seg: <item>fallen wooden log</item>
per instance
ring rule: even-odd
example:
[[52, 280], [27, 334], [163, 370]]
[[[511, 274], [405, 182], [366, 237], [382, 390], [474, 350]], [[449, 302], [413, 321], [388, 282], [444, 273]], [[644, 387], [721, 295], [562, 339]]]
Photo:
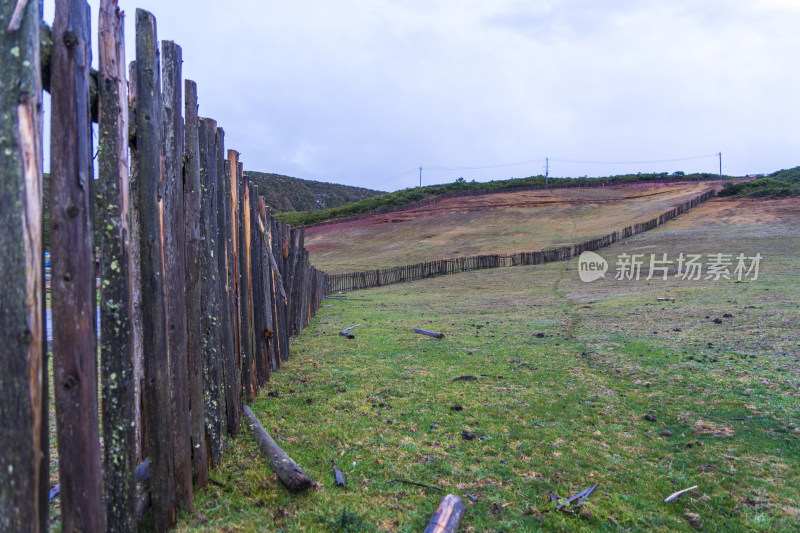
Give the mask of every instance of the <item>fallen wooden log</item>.
[[454, 533], [457, 531], [466, 508], [461, 498], [455, 495], [449, 494], [442, 499], [423, 533]]
[[244, 414], [249, 423], [252, 436], [257, 443], [261, 452], [268, 460], [273, 470], [290, 491], [302, 491], [312, 486], [313, 482], [305, 473], [277, 444], [264, 429], [249, 407], [245, 405], [243, 409]]
[[415, 328], [414, 332], [417, 333], [433, 337], [434, 338], [440, 339], [444, 338], [444, 334], [442, 333], [431, 332], [423, 329], [417, 328]]

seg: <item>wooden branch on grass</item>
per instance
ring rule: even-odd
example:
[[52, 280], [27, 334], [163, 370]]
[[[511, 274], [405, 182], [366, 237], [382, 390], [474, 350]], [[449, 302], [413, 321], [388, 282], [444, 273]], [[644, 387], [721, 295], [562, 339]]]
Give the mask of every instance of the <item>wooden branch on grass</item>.
[[243, 409], [244, 414], [249, 423], [252, 436], [257, 443], [261, 452], [268, 460], [271, 467], [288, 489], [292, 491], [302, 491], [312, 486], [313, 482], [305, 473], [277, 444], [264, 429], [249, 407], [245, 405]]
[[340, 335], [348, 339], [353, 339], [356, 337], [348, 331], [356, 327], [360, 326], [360, 324], [357, 324], [352, 326], [347, 327], [340, 331], [339, 330], [339, 335]]
[[696, 485], [691, 487], [675, 492], [667, 497], [664, 501], [666, 503], [672, 502], [678, 498], [682, 495], [693, 490], [697, 489], [699, 487]]
[[556, 508], [557, 510], [561, 509], [566, 506], [572, 504], [573, 507], [578, 507], [583, 504], [584, 500], [595, 490], [599, 483], [595, 483], [595, 484], [585, 489], [563, 502], [559, 504]]
[[460, 497], [448, 493], [441, 501], [424, 531], [424, 533], [454, 533], [457, 531], [466, 509], [466, 507]]
[[434, 338], [440, 339], [444, 338], [444, 334], [443, 333], [439, 333], [433, 332], [418, 328], [416, 328], [413, 332], [433, 337]]
[[413, 485], [429, 489], [440, 492], [444, 492], [437, 487], [432, 486], [404, 479], [397, 478], [391, 481], [407, 484]]

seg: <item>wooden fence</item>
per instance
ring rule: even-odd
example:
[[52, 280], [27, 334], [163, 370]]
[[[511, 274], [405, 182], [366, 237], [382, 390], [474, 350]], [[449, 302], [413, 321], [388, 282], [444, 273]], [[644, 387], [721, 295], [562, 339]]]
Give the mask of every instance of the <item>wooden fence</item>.
[[[242, 408], [289, 355], [290, 337], [302, 331], [316, 311], [328, 285], [327, 276], [310, 265], [303, 232], [271, 217], [256, 186], [244, 177], [238, 151], [225, 149], [223, 129], [212, 119], [198, 116], [196, 83], [181, 78], [182, 50], [170, 40], [158, 44], [154, 15], [137, 9], [135, 60], [127, 73], [121, 15], [115, 0], [101, 0], [98, 28], [99, 72], [90, 71], [91, 34], [89, 5], [83, 0], [57, 0], [53, 30], [43, 25], [40, 0], [0, 2], [0, 114], [0, 248], [0, 276], [4, 281], [0, 325], [0, 531], [47, 531], [49, 500], [49, 390], [43, 257], [42, 128], [42, 87], [51, 92], [51, 243], [52, 360], [62, 531], [135, 531], [144, 509], [151, 507], [154, 529], [164, 532], [174, 524], [178, 506], [191, 510], [194, 488], [207, 484], [209, 468], [220, 463], [228, 436], [240, 431]], [[91, 121], [98, 122], [97, 178], [93, 177]], [[136, 472], [150, 474], [147, 491], [136, 484]], [[99, 249], [99, 280], [95, 271], [95, 248]], [[99, 300], [99, 342], [95, 316]]]
[[677, 206], [648, 221], [631, 225], [621, 230], [577, 244], [539, 251], [502, 254], [484, 255], [438, 260], [383, 269], [328, 275], [328, 292], [350, 291], [369, 288], [444, 275], [490, 268], [540, 264], [568, 259], [579, 255], [583, 252], [596, 250], [610, 245], [624, 238], [655, 228], [711, 198], [715, 193], [712, 189], [696, 197]]

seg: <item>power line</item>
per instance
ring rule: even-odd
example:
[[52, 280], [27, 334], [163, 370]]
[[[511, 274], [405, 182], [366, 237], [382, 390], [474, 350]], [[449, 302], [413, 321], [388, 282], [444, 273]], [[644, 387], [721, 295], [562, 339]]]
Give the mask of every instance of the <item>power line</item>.
[[545, 158], [538, 158], [520, 162], [499, 164], [495, 165], [480, 166], [462, 167], [424, 167], [428, 170], [439, 171], [449, 171], [472, 170], [490, 169], [508, 167], [524, 165], [544, 161]]
[[549, 158], [554, 161], [566, 163], [589, 164], [627, 165], [630, 164], [646, 164], [661, 163], [676, 162], [700, 159], [704, 159], [719, 156], [715, 152], [714, 154], [710, 154], [686, 157], [659, 160], [637, 161], [594, 161], [559, 158]]
[[410, 169], [400, 173], [387, 177], [376, 180], [372, 183], [381, 183], [403, 176], [409, 174], [418, 170], [416, 166], [415, 168]]
[[[613, 161], [585, 160], [566, 158], [541, 157], [517, 162], [489, 165], [473, 166], [451, 167], [430, 167], [426, 166], [425, 169], [431, 171], [453, 171], [476, 170], [503, 168], [525, 165], [539, 162], [545, 164], [545, 177], [549, 179], [550, 161], [563, 163], [584, 164], [617, 165], [651, 164], [677, 162], [711, 158], [719, 158], [721, 168], [721, 152], [716, 153], [668, 159], [652, 160]], [[419, 173], [420, 187], [422, 183], [422, 166], [412, 168], [394, 175], [377, 180], [373, 183], [381, 183], [407, 175], [411, 173]]]

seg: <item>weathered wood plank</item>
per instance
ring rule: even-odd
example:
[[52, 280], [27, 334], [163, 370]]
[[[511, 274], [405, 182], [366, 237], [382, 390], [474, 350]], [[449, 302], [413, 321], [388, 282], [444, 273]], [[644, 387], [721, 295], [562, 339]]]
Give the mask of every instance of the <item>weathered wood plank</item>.
[[273, 371], [280, 368], [281, 357], [280, 356], [281, 351], [280, 326], [278, 308], [278, 304], [282, 297], [280, 291], [283, 288], [280, 279], [280, 274], [274, 256], [274, 252], [276, 245], [273, 237], [275, 233], [275, 222], [270, 215], [267, 221], [266, 227], [267, 235], [266, 250], [269, 255], [270, 271], [271, 300], [272, 312], [272, 357], [273, 355], [272, 366]]
[[102, 387], [104, 495], [107, 531], [135, 531], [135, 498], [136, 442], [134, 416], [134, 385], [130, 293], [129, 219], [128, 118], [128, 103], [124, 53], [123, 16], [115, 0], [101, 0], [99, 17], [99, 94], [98, 207], [101, 223], [99, 234], [100, 263], [101, 379]]
[[57, 1], [53, 32], [51, 122], [51, 252], [54, 373], [63, 530], [99, 531], [104, 529], [98, 421], [96, 337], [94, 314], [95, 284], [91, 186], [91, 129], [89, 108], [90, 18], [88, 5], [83, 0]]
[[218, 465], [222, 458], [223, 442], [222, 428], [224, 412], [224, 398], [221, 394], [220, 351], [218, 314], [219, 310], [219, 296], [217, 250], [216, 240], [217, 236], [216, 197], [216, 121], [208, 118], [199, 118], [199, 129], [201, 200], [201, 224], [200, 228], [202, 248], [201, 261], [202, 304], [201, 321], [201, 329], [204, 372], [204, 390], [206, 439], [212, 466]]
[[267, 346], [265, 314], [266, 301], [264, 297], [262, 278], [262, 266], [261, 262], [262, 252], [262, 240], [259, 228], [258, 192], [257, 185], [250, 183], [250, 192], [251, 234], [251, 244], [252, 250], [251, 257], [252, 265], [251, 269], [253, 292], [253, 316], [255, 357], [258, 377], [256, 384], [258, 389], [269, 377], [269, 368], [267, 364], [266, 350]]
[[233, 291], [232, 312], [236, 366], [236, 371], [238, 375], [236, 394], [238, 405], [242, 406], [242, 353], [240, 343], [240, 327], [241, 307], [239, 286], [240, 280], [239, 271], [240, 267], [238, 247], [239, 243], [238, 179], [238, 152], [234, 150], [228, 150], [227, 171], [228, 183], [226, 189], [226, 197], [229, 202], [229, 216], [231, 247], [232, 253], [229, 264], [232, 275], [231, 287]]
[[142, 307], [142, 341], [144, 348], [144, 382], [143, 387], [145, 432], [151, 475], [150, 486], [154, 530], [166, 532], [176, 521], [176, 502], [174, 476], [173, 430], [165, 311], [163, 209], [161, 201], [163, 189], [161, 142], [161, 119], [160, 70], [156, 33], [156, 19], [151, 13], [136, 9], [136, 135], [138, 166], [138, 207], [140, 219], [140, 252]]
[[275, 369], [275, 345], [274, 338], [273, 305], [274, 295], [272, 283], [272, 268], [269, 256], [269, 241], [268, 237], [269, 229], [269, 221], [270, 215], [266, 207], [263, 196], [258, 196], [258, 203], [259, 215], [261, 222], [261, 226], [262, 230], [260, 236], [261, 241], [262, 285], [264, 293], [265, 330], [267, 367], [270, 372]]
[[161, 104], [163, 189], [164, 246], [165, 278], [167, 334], [170, 371], [170, 386], [174, 441], [173, 450], [175, 469], [175, 487], [178, 504], [191, 511], [193, 498], [189, 406], [190, 401], [187, 336], [187, 323], [185, 290], [186, 278], [183, 182], [184, 130], [182, 111], [182, 48], [172, 41], [162, 41], [162, 97]]
[[236, 363], [235, 341], [232, 316], [232, 294], [230, 266], [228, 259], [231, 254], [231, 233], [229, 212], [230, 208], [229, 192], [230, 182], [226, 170], [224, 142], [224, 130], [218, 127], [216, 160], [217, 168], [217, 225], [218, 263], [220, 286], [220, 313], [222, 372], [224, 382], [225, 410], [225, 431], [230, 434], [238, 434], [240, 423], [240, 407], [237, 393], [239, 381]]
[[244, 402], [249, 404], [252, 398], [252, 362], [251, 311], [249, 266], [249, 221], [248, 210], [249, 202], [245, 195], [247, 191], [242, 175], [242, 163], [237, 164], [237, 187], [239, 240], [238, 244], [239, 266], [239, 273], [240, 313], [239, 320], [240, 328], [241, 374]]
[[136, 461], [141, 462], [145, 456], [145, 447], [143, 431], [142, 396], [142, 389], [144, 376], [142, 334], [141, 268], [140, 249], [141, 223], [138, 206], [139, 202], [138, 198], [139, 166], [135, 140], [136, 118], [136, 62], [132, 61], [129, 66], [128, 93], [130, 170], [129, 171], [129, 217], [130, 235], [129, 239], [130, 269], [130, 289], [129, 293], [131, 312], [131, 331], [134, 384], [134, 400], [133, 413], [135, 424]]
[[184, 212], [185, 234], [186, 282], [187, 349], [189, 372], [189, 384], [192, 427], [192, 456], [195, 483], [199, 486], [205, 486], [208, 481], [208, 460], [205, 439], [205, 412], [203, 394], [203, 367], [201, 318], [202, 312], [201, 256], [202, 250], [200, 230], [201, 206], [200, 160], [198, 135], [197, 87], [195, 81], [185, 80], [185, 131], [184, 162]]
[[230, 403], [226, 402], [228, 410], [228, 429], [230, 434], [238, 434], [241, 426], [242, 393], [241, 386], [241, 363], [238, 348], [238, 299], [236, 277], [237, 266], [236, 261], [234, 231], [236, 227], [233, 223], [236, 214], [233, 212], [231, 160], [226, 160], [224, 178], [224, 199], [226, 210], [225, 230], [226, 248], [225, 262], [226, 266], [226, 286], [228, 302], [228, 347], [229, 353], [226, 371], [226, 400], [230, 399]]
[[[281, 356], [283, 361], [288, 361], [290, 350], [290, 335], [291, 333], [289, 319], [289, 294], [284, 294], [278, 305], [280, 314], [281, 350]], [[288, 225], [284, 224], [283, 222], [277, 221], [278, 234], [280, 235], [279, 245], [283, 260], [278, 263], [281, 270], [281, 275], [284, 281], [284, 288], [286, 285], [286, 279], [289, 275], [288, 269], [289, 249], [289, 241], [290, 233]]]
[[[4, 427], [0, 437], [0, 531], [46, 531], [48, 512], [48, 400], [42, 247], [43, 232], [41, 84], [39, 58], [40, 2], [31, 0], [16, 13], [14, 1], [0, 3], [0, 56], [4, 60], [0, 72], [0, 109], [6, 116], [0, 123], [0, 227], [4, 228], [0, 236], [0, 270], [4, 284], [3, 303], [0, 307], [0, 416]], [[6, 29], [10, 25], [13, 13], [17, 15], [14, 28]]]

